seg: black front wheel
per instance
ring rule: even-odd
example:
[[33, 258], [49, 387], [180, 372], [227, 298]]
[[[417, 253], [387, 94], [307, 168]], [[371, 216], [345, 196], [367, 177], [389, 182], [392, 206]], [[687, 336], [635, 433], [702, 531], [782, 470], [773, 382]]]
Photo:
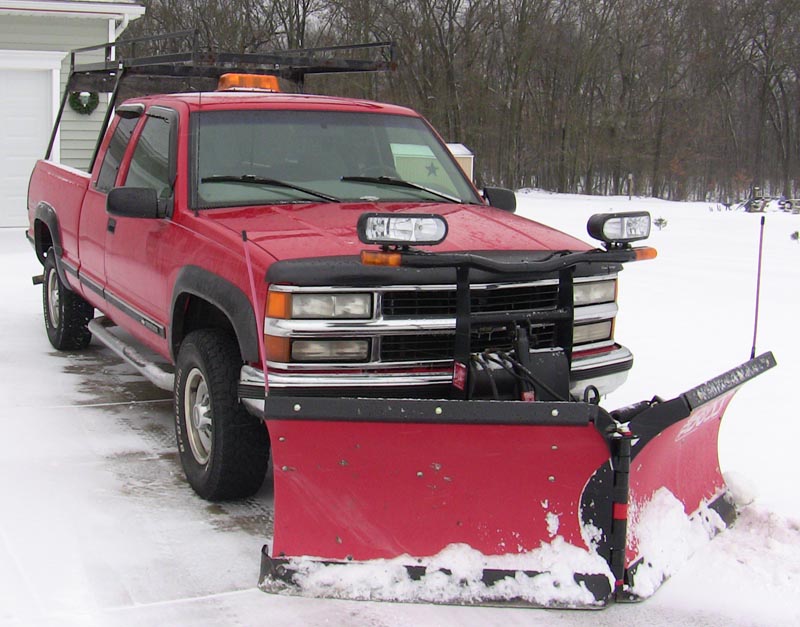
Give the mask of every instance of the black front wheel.
[[241, 498], [252, 495], [261, 487], [266, 473], [269, 457], [269, 439], [265, 425], [246, 411], [239, 401], [237, 391], [240, 370], [242, 364], [235, 339], [223, 331], [215, 329], [193, 331], [184, 339], [178, 355], [174, 394], [176, 437], [181, 461], [188, 481], [197, 494], [205, 499], [213, 501]]
[[94, 308], [78, 294], [73, 291], [61, 281], [56, 268], [54, 251], [51, 247], [47, 253], [44, 265], [43, 288], [43, 316], [48, 338], [54, 348], [65, 351], [83, 349], [90, 343], [91, 333], [87, 327], [94, 314]]

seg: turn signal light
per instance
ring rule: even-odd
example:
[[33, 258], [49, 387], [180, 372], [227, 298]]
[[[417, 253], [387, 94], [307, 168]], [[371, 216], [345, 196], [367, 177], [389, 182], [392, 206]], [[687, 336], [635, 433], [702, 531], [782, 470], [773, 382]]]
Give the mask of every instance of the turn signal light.
[[267, 299], [266, 318], [289, 319], [291, 316], [291, 301], [292, 297], [291, 293], [273, 291], [269, 291]]
[[396, 267], [402, 265], [402, 258], [401, 253], [377, 251], [361, 251], [361, 261], [363, 265], [392, 266]]
[[269, 335], [265, 335], [264, 338], [267, 360], [275, 362], [288, 363], [290, 360], [291, 347], [289, 338]]
[[649, 260], [657, 258], [657, 249], [650, 247], [638, 247], [633, 249], [636, 255], [635, 261], [645, 260]]

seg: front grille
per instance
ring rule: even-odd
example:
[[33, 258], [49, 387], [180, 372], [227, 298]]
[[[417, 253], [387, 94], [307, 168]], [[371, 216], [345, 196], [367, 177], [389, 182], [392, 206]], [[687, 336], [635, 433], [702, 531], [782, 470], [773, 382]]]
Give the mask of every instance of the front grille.
[[[405, 335], [385, 336], [381, 338], [380, 360], [386, 362], [398, 362], [436, 360], [452, 360], [455, 344], [454, 334], [425, 335]], [[471, 342], [471, 352], [478, 352], [488, 349], [495, 351], [511, 351], [513, 342], [506, 329], [488, 329], [473, 330]], [[533, 327], [530, 343], [532, 349], [551, 348], [556, 347], [556, 329], [554, 323]]]
[[[558, 301], [558, 285], [554, 284], [505, 287], [501, 286], [489, 288], [471, 289], [471, 309], [473, 313], [490, 313], [519, 311], [533, 309], [545, 310], [556, 308]], [[456, 293], [454, 288], [440, 291], [390, 291], [383, 294], [382, 314], [384, 318], [404, 318], [444, 316], [453, 317], [456, 313]]]

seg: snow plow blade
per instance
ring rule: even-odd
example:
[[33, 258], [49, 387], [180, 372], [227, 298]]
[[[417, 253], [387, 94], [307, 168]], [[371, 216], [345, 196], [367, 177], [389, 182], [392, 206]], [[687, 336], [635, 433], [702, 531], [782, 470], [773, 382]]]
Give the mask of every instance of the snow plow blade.
[[724, 502], [725, 487], [719, 472], [716, 441], [721, 415], [738, 386], [776, 364], [769, 352], [670, 401], [650, 401], [609, 413], [597, 405], [579, 402], [322, 398], [268, 396], [264, 407], [273, 447], [275, 511], [273, 544], [263, 548], [259, 586], [268, 591], [293, 591], [305, 595], [380, 600], [598, 608], [617, 598], [627, 600], [644, 597], [648, 585], [657, 579], [648, 546], [647, 512], [669, 492], [687, 514], [710, 511], [710, 504]]
[[650, 596], [676, 568], [709, 539], [734, 522], [737, 513], [720, 471], [717, 442], [723, 414], [740, 385], [776, 365], [775, 357], [769, 351], [666, 402], [650, 404], [645, 410], [630, 417], [629, 428], [636, 438], [631, 449], [628, 519], [623, 589], [617, 595], [619, 600], [639, 600]]

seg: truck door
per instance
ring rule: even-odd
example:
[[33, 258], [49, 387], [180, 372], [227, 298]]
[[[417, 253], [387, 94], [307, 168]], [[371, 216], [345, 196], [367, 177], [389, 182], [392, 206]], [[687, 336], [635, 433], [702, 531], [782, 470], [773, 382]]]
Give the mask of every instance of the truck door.
[[155, 106], [147, 110], [143, 127], [135, 142], [124, 180], [124, 187], [152, 188], [157, 191], [160, 202], [165, 208], [165, 216], [161, 218], [134, 218], [113, 216], [105, 237], [106, 299], [136, 324], [127, 327], [141, 340], [155, 349], [164, 348], [169, 315], [170, 287], [170, 272], [180, 247], [175, 239], [180, 231], [171, 220], [176, 165], [178, 113], [171, 109]]
[[105, 286], [105, 242], [109, 219], [106, 209], [107, 194], [115, 186], [121, 164], [134, 130], [139, 121], [138, 116], [119, 118], [105, 149], [104, 156], [96, 178], [89, 186], [83, 202], [80, 217], [79, 236], [79, 256], [81, 263], [80, 272], [84, 292], [89, 300], [94, 300], [102, 297]]

